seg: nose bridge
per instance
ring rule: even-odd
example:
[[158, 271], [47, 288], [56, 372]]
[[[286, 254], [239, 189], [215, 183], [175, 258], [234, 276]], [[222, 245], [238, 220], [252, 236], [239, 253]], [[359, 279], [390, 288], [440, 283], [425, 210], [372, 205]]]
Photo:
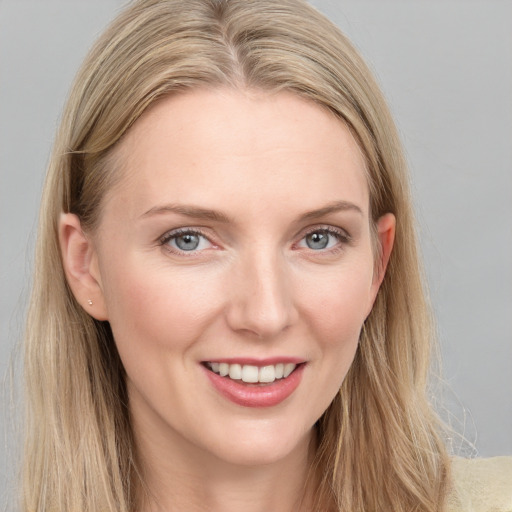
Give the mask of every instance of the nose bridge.
[[274, 336], [278, 334], [292, 323], [294, 318], [294, 312], [293, 297], [289, 275], [284, 257], [276, 250], [269, 247], [261, 246], [239, 260], [236, 268], [229, 314], [229, 320], [232, 328], [236, 330], [249, 331], [261, 338]]

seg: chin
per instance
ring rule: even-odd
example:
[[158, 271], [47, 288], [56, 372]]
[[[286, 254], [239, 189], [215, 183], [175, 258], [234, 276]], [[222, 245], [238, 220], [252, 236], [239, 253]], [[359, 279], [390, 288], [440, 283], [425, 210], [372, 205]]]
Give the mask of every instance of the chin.
[[302, 458], [307, 455], [311, 437], [313, 433], [313, 429], [306, 430], [305, 432], [289, 431], [279, 428], [269, 431], [265, 428], [259, 428], [251, 432], [246, 430], [237, 435], [231, 435], [229, 444], [223, 443], [223, 450], [216, 450], [217, 457], [231, 464], [241, 466], [261, 466], [274, 464], [292, 457]]

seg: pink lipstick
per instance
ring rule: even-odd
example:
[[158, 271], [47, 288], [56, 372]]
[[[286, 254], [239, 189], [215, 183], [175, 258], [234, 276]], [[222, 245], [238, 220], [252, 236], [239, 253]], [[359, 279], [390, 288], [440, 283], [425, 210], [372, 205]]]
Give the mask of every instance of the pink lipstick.
[[219, 393], [235, 404], [246, 407], [271, 407], [279, 404], [288, 398], [300, 384], [305, 366], [305, 361], [294, 358], [276, 358], [263, 360], [247, 359], [238, 359], [226, 359], [204, 362], [202, 366], [210, 382]]

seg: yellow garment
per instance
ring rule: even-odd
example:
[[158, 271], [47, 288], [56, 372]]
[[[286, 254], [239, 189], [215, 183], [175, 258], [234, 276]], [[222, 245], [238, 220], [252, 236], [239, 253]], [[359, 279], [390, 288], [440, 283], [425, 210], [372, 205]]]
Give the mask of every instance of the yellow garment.
[[452, 489], [449, 495], [446, 508], [447, 512], [512, 512], [512, 457], [496, 457], [485, 459], [472, 459], [454, 458], [452, 462]]

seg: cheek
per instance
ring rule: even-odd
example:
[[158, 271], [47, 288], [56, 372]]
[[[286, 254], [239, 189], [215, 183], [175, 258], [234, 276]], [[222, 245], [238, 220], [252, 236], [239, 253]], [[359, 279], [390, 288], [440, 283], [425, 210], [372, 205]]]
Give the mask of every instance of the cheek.
[[339, 389], [353, 361], [358, 345], [361, 329], [372, 300], [371, 290], [372, 276], [372, 269], [371, 265], [363, 265], [351, 266], [350, 272], [341, 272], [335, 273], [328, 279], [316, 280], [316, 288], [311, 282], [304, 297], [308, 296], [308, 300], [304, 302], [303, 316], [308, 319], [310, 336], [316, 340], [316, 348], [321, 365], [321, 374], [323, 393], [318, 399], [322, 401], [322, 407], [327, 407], [330, 402]]
[[339, 272], [334, 271], [322, 278], [312, 279], [303, 287], [303, 307], [308, 309], [308, 316], [314, 324], [314, 331], [324, 333], [320, 338], [324, 340], [327, 345], [340, 344], [342, 340], [352, 338], [354, 334], [358, 335], [372, 302], [372, 273], [370, 265], [361, 264]]
[[344, 269], [338, 269], [329, 275], [310, 276], [301, 289], [301, 316], [307, 327], [307, 338], [314, 341], [309, 347], [311, 351], [310, 380], [311, 384], [307, 388], [304, 403], [311, 404], [310, 417], [312, 423], [316, 422], [326, 410], [338, 392], [352, 364], [357, 350], [361, 328], [366, 316], [370, 295], [372, 273], [363, 265], [352, 265]]
[[118, 266], [107, 271], [108, 279], [104, 290], [107, 299], [109, 319], [120, 352], [128, 350], [133, 353], [143, 348], [146, 355], [152, 350], [159, 352], [178, 350], [182, 350], [194, 342], [205, 328], [205, 324], [216, 316], [217, 281], [200, 272], [172, 271], [169, 267], [161, 266], [150, 268], [146, 265], [134, 263], [131, 265], [125, 264], [123, 268]]

